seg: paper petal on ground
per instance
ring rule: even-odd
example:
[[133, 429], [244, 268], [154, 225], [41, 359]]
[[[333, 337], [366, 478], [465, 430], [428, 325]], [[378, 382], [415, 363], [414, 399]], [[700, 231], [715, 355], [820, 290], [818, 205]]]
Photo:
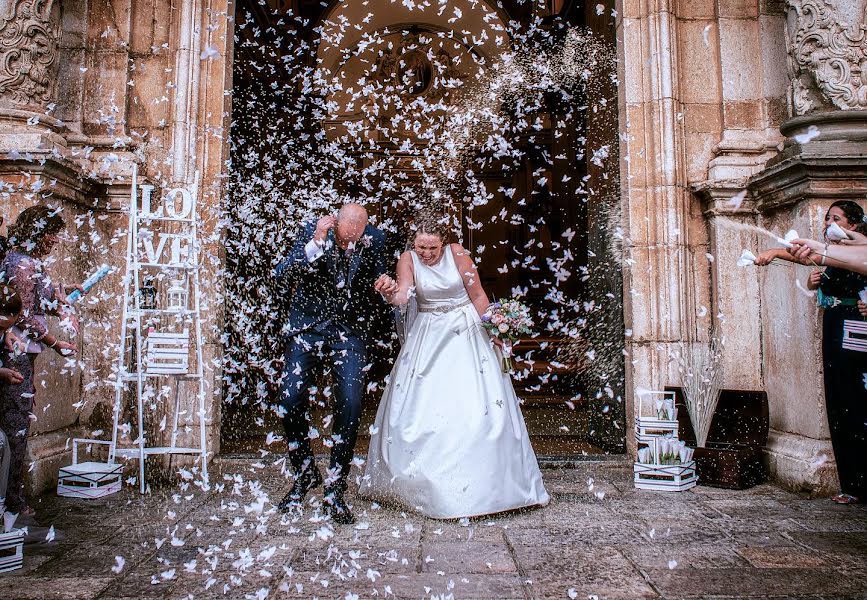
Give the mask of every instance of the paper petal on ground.
[[125, 563], [124, 557], [120, 556], [115, 556], [116, 565], [110, 569], [114, 574], [119, 574], [123, 570]]

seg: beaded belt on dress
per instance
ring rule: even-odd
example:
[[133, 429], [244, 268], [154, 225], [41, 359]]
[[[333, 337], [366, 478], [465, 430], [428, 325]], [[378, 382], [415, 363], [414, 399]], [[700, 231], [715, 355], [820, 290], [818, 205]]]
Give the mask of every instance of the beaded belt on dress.
[[446, 313], [451, 311], [471, 304], [471, 300], [467, 300], [457, 304], [435, 305], [419, 306], [418, 311], [420, 313]]

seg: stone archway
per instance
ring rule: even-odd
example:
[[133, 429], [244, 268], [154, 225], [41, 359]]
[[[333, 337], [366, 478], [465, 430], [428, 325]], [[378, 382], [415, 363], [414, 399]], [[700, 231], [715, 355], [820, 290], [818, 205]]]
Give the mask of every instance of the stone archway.
[[[456, 214], [465, 245], [482, 253], [484, 283], [488, 292], [502, 298], [521, 286], [549, 329], [538, 341], [527, 340], [527, 378], [517, 382], [539, 454], [558, 455], [624, 451], [627, 431], [623, 337], [619, 256], [613, 256], [609, 242], [619, 222], [615, 82], [606, 78], [609, 84], [595, 89], [598, 96], [575, 98], [580, 109], [557, 103], [546, 109], [540, 133], [520, 142], [523, 159], [519, 166], [490, 164], [476, 177], [491, 196], [485, 205], [465, 204]], [[396, 137], [390, 124], [417, 98], [453, 103], [461, 90], [433, 91], [432, 78], [472, 79], [509, 46], [505, 21], [538, 18], [557, 36], [558, 27], [588, 24], [613, 45], [613, 19], [599, 17], [596, 4], [562, 3], [529, 11], [516, 2], [494, 10], [482, 3], [449, 3], [445, 13], [437, 7], [413, 10], [388, 3], [344, 2], [317, 9], [302, 4], [296, 18], [307, 23], [289, 34], [278, 28], [289, 21], [243, 2], [238, 4], [235, 74], [235, 104], [276, 113], [289, 101], [309, 108], [310, 118], [302, 122], [309, 137], [349, 157], [350, 172], [388, 168], [387, 185], [394, 185], [399, 196], [420, 179], [417, 168], [419, 136], [408, 131]], [[238, 450], [277, 425], [250, 407], [258, 401], [249, 387], [237, 386], [223, 410], [223, 445]], [[293, 52], [320, 80], [345, 82], [323, 94], [319, 105], [279, 79], [294, 76], [270, 65], [260, 37], [270, 30], [272, 37], [292, 40], [272, 57], [277, 63]], [[377, 105], [375, 99], [358, 98], [357, 88], [405, 84], [403, 109]], [[373, 198], [376, 178], [355, 176], [338, 180], [332, 192]], [[253, 113], [236, 116], [234, 134], [250, 143], [265, 124]], [[568, 267], [574, 275], [557, 282], [551, 270], [564, 267], [552, 249], [565, 249], [576, 260]], [[384, 201], [394, 196], [384, 192], [372, 206], [380, 223], [400, 221]], [[371, 148], [363, 149], [343, 141], [362, 130]], [[573, 316], [562, 318], [562, 297], [576, 310]], [[244, 150], [236, 146], [235, 165], [244, 159]], [[276, 199], [284, 192], [256, 187]], [[515, 216], [511, 220], [497, 217], [505, 211]], [[271, 93], [276, 100], [258, 104]], [[239, 260], [236, 269], [251, 269]], [[561, 298], [552, 302], [552, 288]], [[572, 330], [562, 325], [573, 318]], [[272, 143], [266, 152], [278, 152]]]

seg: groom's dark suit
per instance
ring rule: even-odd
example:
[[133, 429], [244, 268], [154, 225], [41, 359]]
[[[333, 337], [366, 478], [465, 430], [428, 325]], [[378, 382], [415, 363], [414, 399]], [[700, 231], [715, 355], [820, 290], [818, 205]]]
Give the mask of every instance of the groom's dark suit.
[[349, 256], [335, 243], [334, 232], [330, 231], [320, 256], [311, 262], [306, 248], [314, 235], [316, 223], [308, 223], [301, 230], [290, 254], [277, 265], [276, 280], [293, 288], [290, 302], [289, 321], [283, 329], [288, 338], [285, 350], [284, 374], [279, 402], [285, 410], [284, 427], [290, 449], [290, 459], [296, 474], [302, 473], [314, 462], [309, 437], [310, 424], [307, 414], [309, 390], [319, 366], [327, 364], [334, 379], [333, 397], [334, 411], [331, 469], [339, 468], [339, 479], [330, 485], [343, 492], [357, 436], [364, 384], [364, 367], [366, 363], [366, 345], [372, 316], [372, 302], [381, 301], [372, 289], [376, 279], [385, 272], [385, 235], [369, 224]]

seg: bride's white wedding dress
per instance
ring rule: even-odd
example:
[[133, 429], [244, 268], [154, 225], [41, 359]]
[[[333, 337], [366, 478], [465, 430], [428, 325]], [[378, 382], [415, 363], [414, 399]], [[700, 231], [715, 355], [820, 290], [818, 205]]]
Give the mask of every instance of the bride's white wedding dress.
[[396, 503], [433, 518], [471, 517], [547, 503], [549, 499], [509, 375], [502, 372], [499, 359], [468, 295], [448, 245], [439, 263], [429, 268], [411, 251], [419, 313], [398, 356], [377, 413], [365, 472], [359, 492], [364, 497]]

